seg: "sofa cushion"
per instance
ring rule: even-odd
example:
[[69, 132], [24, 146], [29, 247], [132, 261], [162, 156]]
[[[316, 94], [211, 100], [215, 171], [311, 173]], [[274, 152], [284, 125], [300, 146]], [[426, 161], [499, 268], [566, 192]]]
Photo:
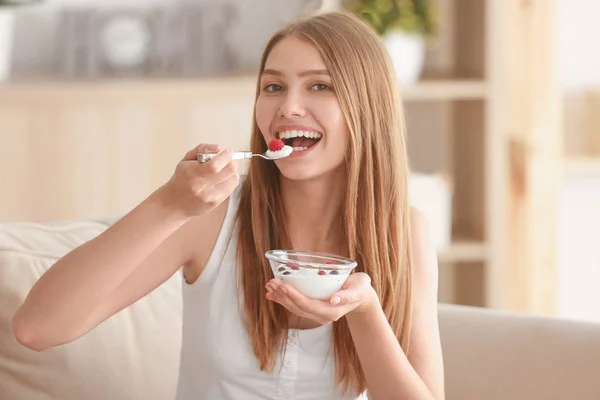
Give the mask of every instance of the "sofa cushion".
[[73, 248], [101, 233], [109, 222], [58, 222], [54, 223], [0, 223], [0, 331], [0, 399], [73, 400], [90, 399], [147, 399], [166, 400], [175, 398], [178, 373], [181, 338], [181, 276], [179, 272], [149, 295], [105, 321], [96, 328], [76, 341], [41, 352], [31, 350], [19, 344], [12, 335], [11, 322], [13, 314], [24, 300], [32, 286], [55, 261]]
[[597, 374], [600, 369], [600, 324], [563, 320], [556, 318], [534, 316], [474, 307], [451, 305], [439, 305], [440, 328], [444, 355], [446, 382], [446, 400], [563, 400], [567, 399], [588, 400], [600, 400], [600, 381]]

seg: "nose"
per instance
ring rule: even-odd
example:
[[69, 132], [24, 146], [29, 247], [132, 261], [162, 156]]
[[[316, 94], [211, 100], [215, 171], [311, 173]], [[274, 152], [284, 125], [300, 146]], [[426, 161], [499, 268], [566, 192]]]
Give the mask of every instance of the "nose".
[[303, 97], [300, 93], [296, 90], [289, 89], [285, 94], [279, 110], [279, 116], [283, 118], [302, 117], [306, 114], [306, 110]]

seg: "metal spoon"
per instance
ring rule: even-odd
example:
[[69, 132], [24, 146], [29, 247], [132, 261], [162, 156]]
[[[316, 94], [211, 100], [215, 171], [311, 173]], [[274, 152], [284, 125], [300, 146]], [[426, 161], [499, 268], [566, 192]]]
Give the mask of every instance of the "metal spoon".
[[[232, 152], [232, 160], [238, 160], [249, 159], [253, 157], [261, 157], [267, 160], [276, 160], [287, 157], [289, 155], [284, 155], [277, 157], [270, 157], [265, 154], [260, 154], [254, 153], [247, 151]], [[199, 153], [197, 157], [198, 162], [203, 163], [207, 162], [218, 154], [212, 153]]]

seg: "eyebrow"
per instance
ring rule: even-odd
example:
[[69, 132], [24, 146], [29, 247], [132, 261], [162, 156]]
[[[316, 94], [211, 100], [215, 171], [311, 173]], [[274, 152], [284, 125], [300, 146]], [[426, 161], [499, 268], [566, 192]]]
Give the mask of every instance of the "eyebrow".
[[[328, 70], [326, 69], [311, 69], [313, 70], [308, 70], [300, 72], [297, 74], [299, 77], [303, 77], [313, 75], [325, 75], [329, 76], [330, 75]], [[283, 72], [277, 70], [271, 69], [264, 69], [262, 73], [262, 75], [272, 75], [281, 77], [284, 75]]]

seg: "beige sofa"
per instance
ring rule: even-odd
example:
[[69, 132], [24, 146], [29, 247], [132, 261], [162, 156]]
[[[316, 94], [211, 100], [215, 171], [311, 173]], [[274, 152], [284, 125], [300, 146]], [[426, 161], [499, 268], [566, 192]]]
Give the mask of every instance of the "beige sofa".
[[[68, 400], [119, 399], [168, 400], [174, 398], [179, 360], [181, 319], [180, 276], [176, 275], [150, 295], [118, 314], [78, 341], [39, 354], [18, 344], [12, 336], [10, 324], [12, 315], [36, 280], [59, 257], [73, 247], [93, 237], [107, 227], [105, 222], [68, 222], [51, 224], [13, 223], [0, 224], [0, 400], [40, 400], [53, 399]], [[530, 317], [474, 308], [440, 305], [439, 311], [445, 361], [447, 400], [600, 400], [600, 326], [596, 325]]]

